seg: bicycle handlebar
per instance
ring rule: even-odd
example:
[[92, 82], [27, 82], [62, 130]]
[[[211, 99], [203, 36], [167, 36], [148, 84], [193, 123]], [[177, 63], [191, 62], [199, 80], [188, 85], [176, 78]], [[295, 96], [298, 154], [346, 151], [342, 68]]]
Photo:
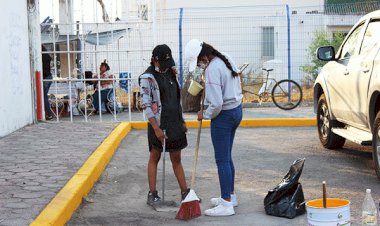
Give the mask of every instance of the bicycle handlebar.
[[269, 72], [273, 71], [273, 69], [269, 69], [263, 68], [261, 69], [267, 72]]

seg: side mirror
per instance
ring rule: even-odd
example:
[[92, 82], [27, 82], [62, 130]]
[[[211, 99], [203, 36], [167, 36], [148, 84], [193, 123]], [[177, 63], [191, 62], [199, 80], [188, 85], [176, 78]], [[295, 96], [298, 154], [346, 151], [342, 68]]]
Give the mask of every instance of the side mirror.
[[335, 60], [335, 52], [334, 47], [330, 46], [325, 46], [323, 47], [319, 47], [317, 50], [317, 57], [319, 60], [326, 61], [330, 61]]

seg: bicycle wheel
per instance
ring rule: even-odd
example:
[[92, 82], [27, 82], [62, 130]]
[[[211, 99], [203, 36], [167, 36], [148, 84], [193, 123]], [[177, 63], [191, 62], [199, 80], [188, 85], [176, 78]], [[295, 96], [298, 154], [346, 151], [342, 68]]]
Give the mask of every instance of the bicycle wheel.
[[301, 103], [303, 94], [302, 91], [301, 87], [295, 81], [286, 79], [287, 80], [282, 80], [275, 84], [275, 85], [272, 90], [272, 99], [275, 105], [281, 109], [286, 110], [290, 110], [295, 108]]

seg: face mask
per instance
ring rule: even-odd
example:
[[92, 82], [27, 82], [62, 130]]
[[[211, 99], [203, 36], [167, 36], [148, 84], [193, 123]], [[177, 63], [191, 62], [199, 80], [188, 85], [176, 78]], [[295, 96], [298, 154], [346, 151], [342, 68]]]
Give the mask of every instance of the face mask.
[[208, 62], [207, 64], [203, 62], [201, 62], [198, 64], [198, 68], [199, 67], [203, 69], [206, 69], [207, 65], [208, 67]]
[[157, 66], [155, 66], [155, 70], [156, 72], [160, 72], [160, 68]]
[[198, 67], [204, 70], [208, 66], [209, 62], [208, 58], [205, 56], [200, 59], [198, 64], [197, 65]]

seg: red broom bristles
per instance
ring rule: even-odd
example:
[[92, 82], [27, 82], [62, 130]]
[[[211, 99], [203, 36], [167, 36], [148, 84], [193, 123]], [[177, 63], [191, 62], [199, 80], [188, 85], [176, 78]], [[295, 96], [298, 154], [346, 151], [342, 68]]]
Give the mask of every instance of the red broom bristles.
[[182, 203], [178, 212], [177, 211], [176, 219], [183, 220], [189, 220], [201, 216], [201, 212], [200, 205], [198, 200], [193, 200], [195, 201], [186, 202]]

